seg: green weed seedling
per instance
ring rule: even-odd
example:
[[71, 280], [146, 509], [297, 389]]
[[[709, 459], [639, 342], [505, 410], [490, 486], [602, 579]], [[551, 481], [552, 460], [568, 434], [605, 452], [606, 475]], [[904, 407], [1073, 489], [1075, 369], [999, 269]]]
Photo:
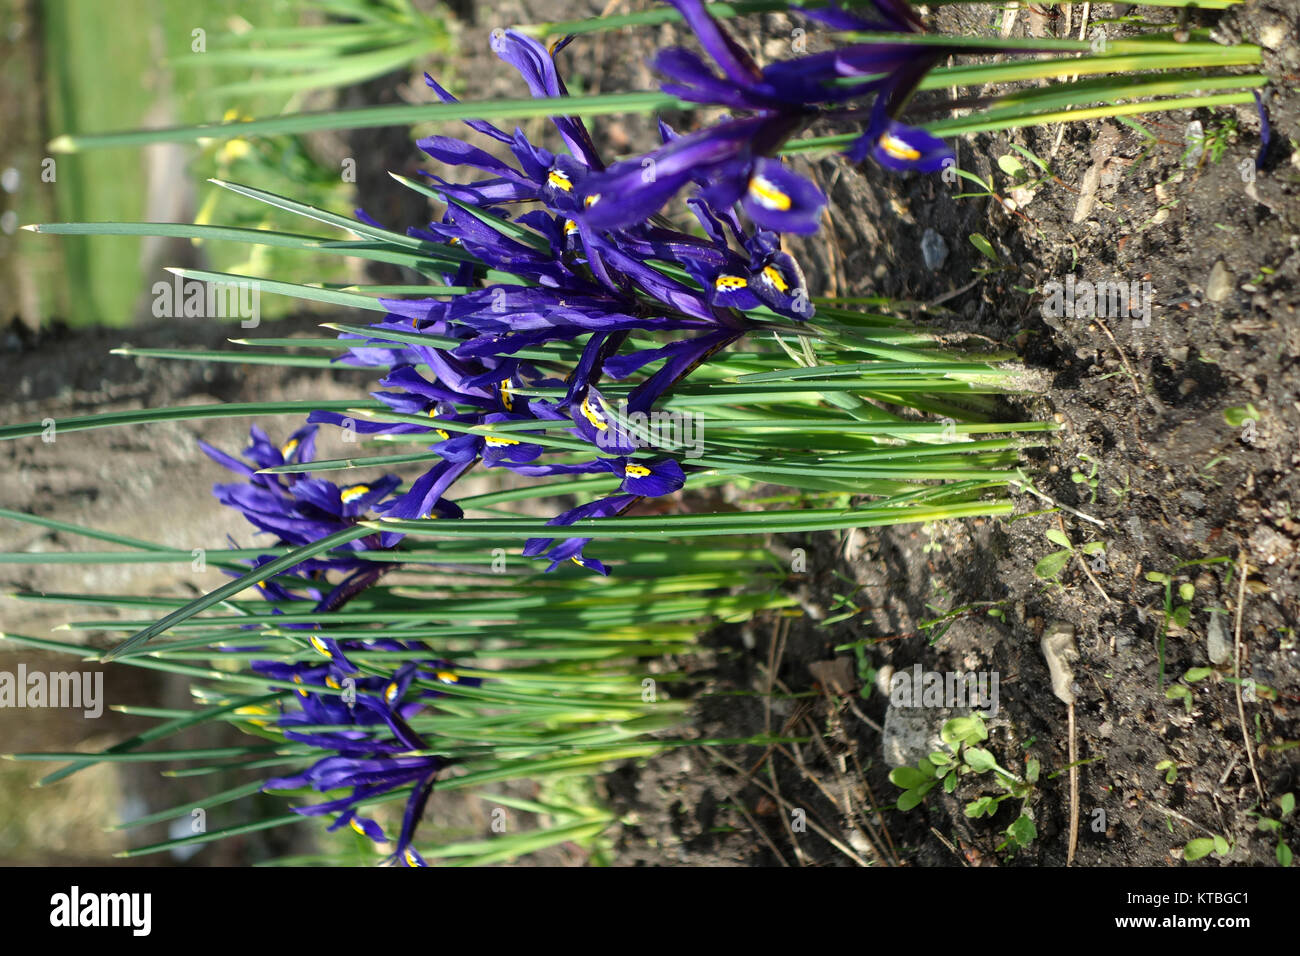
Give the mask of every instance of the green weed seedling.
[[1258, 425], [1261, 415], [1253, 404], [1249, 403], [1244, 406], [1224, 408], [1223, 415], [1225, 422], [1234, 429], [1241, 429], [1241, 440], [1247, 444], [1253, 444], [1258, 431]]
[[[1191, 604], [1195, 596], [1195, 585], [1189, 581], [1179, 582], [1175, 592], [1175, 584], [1178, 572], [1188, 568], [1214, 564], [1231, 564], [1233, 558], [1226, 556], [1182, 562], [1174, 566], [1171, 573], [1147, 572], [1144, 578], [1149, 582], [1162, 584], [1164, 588], [1161, 626], [1157, 640], [1157, 647], [1159, 666], [1159, 685], [1163, 690], [1165, 683], [1165, 639], [1171, 626], [1180, 631], [1187, 627], [1191, 619], [1192, 609]], [[1183, 699], [1189, 712], [1191, 708], [1190, 692], [1185, 687], [1180, 690], [1171, 687], [1165, 694], [1170, 699]], [[1231, 567], [1223, 586], [1227, 587], [1231, 580]], [[1209, 674], [1189, 679], [1194, 682]], [[1193, 669], [1189, 674], [1194, 673], [1201, 669]]]
[[1091, 465], [1091, 470], [1087, 474], [1076, 468], [1070, 475], [1072, 483], [1085, 485], [1091, 492], [1089, 504], [1096, 504], [1100, 484], [1099, 471], [1099, 462], [1087, 454], [1081, 453], [1077, 457], [1086, 465]]
[[[1165, 692], [1166, 698], [1170, 700], [1181, 700], [1185, 706], [1186, 712], [1190, 714], [1193, 709], [1193, 697], [1191, 689], [1186, 685], [1202, 680], [1214, 673], [1214, 669], [1209, 667], [1190, 668], [1184, 675], [1182, 679], [1186, 684], [1175, 684], [1170, 686]], [[1165, 764], [1171, 764], [1171, 761], [1164, 761]], [[1157, 765], [1157, 769], [1161, 769], [1161, 765]], [[1172, 779], [1167, 781], [1173, 783]]]
[[825, 629], [843, 621], [851, 619], [862, 613], [865, 609], [857, 604], [853, 599], [863, 587], [836, 571], [832, 571], [833, 575], [852, 587], [846, 595], [836, 592], [832, 594], [833, 603], [828, 610], [842, 612], [828, 617], [816, 626], [820, 629]]
[[971, 270], [981, 277], [997, 272], [1005, 271], [1008, 267], [1003, 261], [990, 241], [983, 235], [979, 233], [973, 233], [968, 237], [971, 243], [993, 266], [976, 267]]
[[1282, 838], [1281, 832], [1285, 825], [1284, 821], [1293, 815], [1296, 807], [1296, 798], [1294, 793], [1285, 793], [1278, 800], [1281, 812], [1279, 819], [1264, 816], [1262, 812], [1252, 812], [1248, 814], [1257, 818], [1257, 831], [1274, 834], [1278, 841], [1275, 853], [1278, 864], [1284, 867], [1291, 867], [1293, 860], [1293, 853], [1290, 847]]
[[1105, 547], [1104, 542], [1089, 542], [1076, 548], [1067, 535], [1058, 529], [1048, 529], [1044, 535], [1051, 541], [1062, 549], [1048, 554], [1035, 565], [1034, 572], [1036, 577], [1050, 584], [1060, 585], [1059, 578], [1074, 555], [1090, 556], [1104, 553]]
[[857, 670], [857, 674], [860, 684], [859, 696], [864, 700], [869, 699], [876, 682], [878, 670], [873, 664], [867, 654], [864, 645], [856, 644], [853, 648]]
[[953, 793], [961, 775], [992, 773], [1004, 793], [980, 796], [964, 807], [965, 816], [973, 819], [995, 816], [1002, 801], [1013, 797], [1022, 800], [1022, 812], [1005, 831], [1007, 837], [996, 849], [1014, 852], [1028, 845], [1036, 836], [1036, 826], [1023, 810], [1039, 777], [1040, 765], [1036, 759], [1028, 760], [1024, 779], [1001, 767], [991, 752], [977, 745], [989, 738], [982, 716], [974, 714], [947, 721], [941, 731], [941, 737], [949, 752], [936, 751], [919, 761], [916, 767], [899, 767], [890, 772], [890, 781], [905, 791], [897, 800], [897, 810], [906, 811], [918, 806], [930, 791], [941, 784], [946, 793]]
[[871, 643], [871, 639], [865, 639], [834, 646], [834, 652], [852, 651], [855, 657], [856, 669], [856, 674], [860, 683], [859, 696], [864, 700], [869, 700], [873, 689], [876, 685], [878, 670], [867, 653], [866, 645]]
[[1213, 164], [1217, 164], [1222, 158], [1231, 140], [1235, 139], [1238, 133], [1238, 125], [1235, 117], [1229, 114], [1201, 134], [1188, 136], [1186, 147], [1180, 159], [1182, 165], [1201, 165], [1206, 158]]
[[1143, 148], [1133, 161], [1128, 171], [1123, 175], [1126, 179], [1132, 176], [1142, 168], [1142, 164], [1161, 142], [1159, 137], [1135, 121], [1127, 117], [1116, 117], [1117, 122], [1137, 132], [1143, 138]]
[[1201, 859], [1213, 853], [1220, 857], [1226, 857], [1232, 850], [1233, 844], [1221, 835], [1215, 834], [1211, 837], [1193, 839], [1184, 846], [1184, 858], [1188, 863]]
[[[973, 198], [994, 200], [1006, 211], [1017, 216], [1036, 231], [1041, 239], [1045, 237], [1040, 227], [1021, 212], [1015, 202], [1000, 194], [991, 175], [985, 180], [973, 173], [953, 167], [950, 171], [978, 187], [978, 191], [953, 194], [953, 199]], [[999, 158], [998, 165], [1012, 180], [1012, 188], [1034, 190], [1052, 175], [1044, 163], [1027, 150], [1012, 144], [1016, 149], [1046, 172], [1046, 176], [1031, 182], [1022, 181], [1029, 176], [1024, 164], [1009, 154]], [[998, 266], [997, 272], [1014, 268], [1002, 262], [994, 253], [991, 257]], [[987, 257], [992, 250], [991, 244], [986, 252], [972, 235], [971, 240]], [[987, 240], [980, 236], [986, 245]]]
[[1035, 178], [1021, 160], [1009, 153], [998, 158], [997, 163], [999, 167], [1012, 181], [1014, 188], [1031, 193], [1050, 180], [1056, 178], [1047, 163], [1027, 148], [1011, 142], [1009, 146], [1032, 164], [1037, 167], [1041, 175]]

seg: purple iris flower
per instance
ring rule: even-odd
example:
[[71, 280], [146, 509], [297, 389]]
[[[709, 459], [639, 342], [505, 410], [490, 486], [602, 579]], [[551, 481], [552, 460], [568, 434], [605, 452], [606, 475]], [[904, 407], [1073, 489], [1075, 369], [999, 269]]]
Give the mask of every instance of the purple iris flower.
[[[598, 560], [584, 557], [583, 549], [592, 538], [570, 538], [553, 547], [553, 538], [528, 538], [523, 551], [524, 556], [530, 557], [545, 556], [551, 563], [548, 569], [553, 571], [562, 561], [569, 560], [583, 567], [608, 576], [608, 567]], [[638, 500], [636, 494], [621, 494], [606, 498], [599, 499], [566, 512], [549, 521], [547, 525], [568, 526], [579, 520], [615, 516]]]
[[313, 805], [293, 808], [294, 812], [307, 816], [341, 814], [330, 830], [349, 823], [359, 832], [380, 842], [386, 842], [384, 833], [374, 821], [357, 816], [357, 805], [409, 785], [412, 790], [407, 802], [400, 834], [391, 861], [407, 866], [423, 866], [427, 865], [412, 843], [438, 773], [445, 762], [436, 756], [404, 755], [355, 756], [340, 754], [323, 758], [299, 774], [267, 780], [264, 790], [291, 790], [309, 788], [324, 793], [347, 787], [352, 787], [349, 795]]
[[[588, 172], [604, 169], [585, 126], [579, 118], [558, 115], [551, 118], [571, 154], [558, 156], [530, 144], [519, 129], [510, 135], [489, 123], [469, 120], [470, 127], [507, 145], [520, 165], [517, 169], [483, 150], [450, 137], [432, 136], [416, 144], [433, 158], [454, 166], [472, 166], [490, 174], [490, 178], [467, 186], [455, 185], [432, 176], [449, 194], [483, 208], [507, 201], [540, 200], [559, 213], [577, 212], [575, 188]], [[569, 42], [565, 40], [551, 52], [533, 38], [512, 30], [493, 32], [491, 49], [520, 72], [534, 97], [558, 98], [567, 96], [567, 90], [555, 67], [553, 54]], [[455, 102], [455, 98], [426, 74], [426, 82], [444, 102]]]
[[564, 475], [609, 473], [621, 479], [620, 492], [641, 497], [659, 497], [679, 490], [685, 482], [685, 474], [680, 465], [671, 458], [651, 459], [616, 458], [599, 458], [590, 462], [571, 464], [534, 465], [519, 469], [521, 473], [531, 477]]
[[824, 194], [809, 181], [789, 171], [780, 161], [765, 154], [775, 151], [801, 123], [797, 117], [775, 114], [731, 121], [674, 139], [644, 156], [616, 164], [605, 171], [585, 177], [582, 188], [583, 211], [577, 215], [580, 222], [593, 229], [604, 230], [629, 226], [655, 215], [674, 194], [703, 177], [709, 182], [704, 191], [710, 205], [723, 208], [739, 201], [748, 216], [762, 228], [802, 234], [814, 233], [827, 200]]
[[200, 440], [199, 445], [208, 456], [230, 470], [242, 475], [252, 484], [264, 487], [270, 487], [278, 483], [278, 476], [257, 474], [256, 470], [292, 464], [300, 464], [310, 462], [314, 459], [316, 427], [309, 424], [293, 432], [283, 445], [276, 446], [261, 428], [255, 425], [250, 427], [250, 445], [242, 453], [245, 458], [252, 462], [252, 466], [231, 456]]
[[[222, 504], [239, 510], [252, 525], [277, 537], [277, 544], [303, 547], [354, 525], [372, 512], [379, 514], [390, 511], [396, 500], [389, 497], [401, 483], [397, 475], [386, 475], [372, 481], [341, 486], [325, 480], [297, 474], [259, 474], [245, 463], [201, 442], [202, 449], [221, 464], [244, 476], [246, 483], [219, 483], [213, 486], [213, 494]], [[259, 468], [309, 462], [314, 447], [315, 423], [297, 431], [281, 448], [276, 448], [256, 425], [250, 430], [254, 441], [245, 453]], [[305, 571], [368, 568], [369, 563], [333, 556], [306, 560], [299, 566]], [[345, 551], [394, 546], [404, 536], [389, 532], [342, 544], [338, 550]], [[440, 517], [456, 518], [461, 516], [460, 508], [440, 497], [420, 504], [428, 509], [421, 515], [433, 513]]]
[[[351, 793], [321, 803], [293, 808], [296, 813], [308, 816], [335, 815], [330, 831], [346, 825], [378, 843], [389, 842], [380, 824], [358, 812], [358, 805], [409, 785], [411, 789], [394, 852], [387, 860], [409, 866], [426, 865], [411, 845], [438, 773], [447, 763], [440, 757], [415, 753], [428, 750], [428, 744], [407, 722], [443, 694], [426, 687], [414, 688], [415, 681], [480, 686], [480, 679], [460, 676], [449, 663], [433, 656], [404, 662], [388, 677], [361, 674], [347, 659], [346, 652], [393, 652], [430, 651], [422, 642], [378, 638], [367, 641], [334, 641], [323, 630], [311, 633], [311, 645], [328, 660], [318, 663], [313, 661], [253, 660], [252, 670], [268, 678], [297, 684], [297, 710], [284, 707], [276, 722], [287, 739], [330, 752], [298, 774], [270, 779], [263, 786], [264, 791], [310, 789], [324, 794], [350, 787]], [[324, 731], [307, 729], [314, 725], [336, 725], [347, 729]], [[322, 686], [341, 693], [324, 693]]]
[[[702, 187], [700, 195], [718, 210], [737, 203], [758, 226], [778, 232], [814, 233], [827, 198], [811, 182], [787, 169], [773, 155], [795, 133], [817, 118], [867, 118], [866, 130], [845, 152], [857, 162], [869, 155], [889, 170], [935, 172], [953, 160], [952, 151], [937, 137], [898, 118], [926, 72], [950, 53], [997, 52], [991, 48], [954, 47], [881, 41], [856, 43], [823, 53], [800, 56], [760, 68], [710, 12], [703, 0], [666, 0], [680, 12], [712, 63], [683, 48], [660, 51], [652, 64], [665, 79], [660, 89], [686, 101], [714, 105], [747, 114], [671, 140], [650, 153], [586, 176], [582, 184], [583, 209], [578, 221], [593, 229], [626, 228], [656, 213], [672, 196], [692, 182]], [[876, 18], [865, 18], [836, 6], [802, 12], [835, 28], [863, 32], [921, 32], [922, 26], [906, 0], [875, 0]], [[846, 106], [851, 100], [870, 95], [876, 98], [870, 114]]]

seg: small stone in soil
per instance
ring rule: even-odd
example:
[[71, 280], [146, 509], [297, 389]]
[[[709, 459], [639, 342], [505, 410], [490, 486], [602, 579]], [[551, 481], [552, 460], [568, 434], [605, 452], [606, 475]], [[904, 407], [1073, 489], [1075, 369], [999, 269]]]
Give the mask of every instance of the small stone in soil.
[[1233, 277], [1222, 260], [1218, 260], [1213, 267], [1207, 283], [1206, 292], [1206, 298], [1212, 302], [1222, 302], [1233, 292]]
[[1209, 614], [1210, 619], [1207, 631], [1207, 652], [1210, 662], [1218, 667], [1230, 662], [1232, 655], [1232, 646], [1227, 636], [1223, 620], [1224, 616], [1222, 612], [1212, 610]]
[[1185, 132], [1185, 141], [1189, 147], [1185, 159], [1185, 164], [1189, 167], [1195, 166], [1203, 154], [1204, 132], [1203, 124], [1198, 120], [1194, 120], [1188, 123]]
[[921, 250], [926, 267], [935, 272], [941, 268], [949, 255], [949, 251], [946, 241], [934, 229], [926, 228], [921, 240]]

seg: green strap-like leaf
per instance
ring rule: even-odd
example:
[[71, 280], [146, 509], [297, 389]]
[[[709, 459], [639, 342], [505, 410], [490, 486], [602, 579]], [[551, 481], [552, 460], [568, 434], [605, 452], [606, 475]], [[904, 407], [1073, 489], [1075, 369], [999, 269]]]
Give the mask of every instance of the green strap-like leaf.
[[103, 655], [101, 660], [107, 662], [123, 656], [165, 631], [174, 624], [183, 621], [263, 580], [296, 566], [308, 559], [340, 545], [360, 538], [372, 533], [371, 529], [359, 526], [342, 530], [250, 571], [233, 581], [188, 604], [151, 625]]

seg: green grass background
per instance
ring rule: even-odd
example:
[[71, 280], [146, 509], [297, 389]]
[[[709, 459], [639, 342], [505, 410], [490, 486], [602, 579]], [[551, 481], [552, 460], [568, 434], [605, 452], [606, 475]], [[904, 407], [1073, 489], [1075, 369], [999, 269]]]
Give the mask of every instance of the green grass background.
[[[109, 131], [137, 127], [160, 98], [171, 101], [175, 124], [219, 120], [227, 105], [255, 115], [280, 111], [287, 98], [243, 97], [236, 103], [218, 102], [204, 93], [220, 83], [246, 78], [231, 70], [170, 68], [167, 60], [202, 55], [191, 52], [193, 29], [205, 29], [209, 48], [215, 35], [229, 30], [232, 18], [240, 17], [257, 27], [289, 26], [298, 22], [300, 5], [286, 0], [184, 0], [45, 0], [43, 11], [44, 94], [50, 134]], [[104, 239], [72, 237], [57, 240], [57, 252], [48, 238], [32, 236], [18, 250], [18, 257], [58, 255], [62, 262], [62, 281], [42, 284], [42, 315], [59, 315], [73, 325], [127, 325], [144, 286], [140, 260], [141, 240], [125, 238]], [[56, 156], [57, 175], [52, 204], [33, 188], [24, 222], [50, 216], [63, 221], [141, 219], [146, 211], [146, 170], [143, 152], [134, 148]]]

